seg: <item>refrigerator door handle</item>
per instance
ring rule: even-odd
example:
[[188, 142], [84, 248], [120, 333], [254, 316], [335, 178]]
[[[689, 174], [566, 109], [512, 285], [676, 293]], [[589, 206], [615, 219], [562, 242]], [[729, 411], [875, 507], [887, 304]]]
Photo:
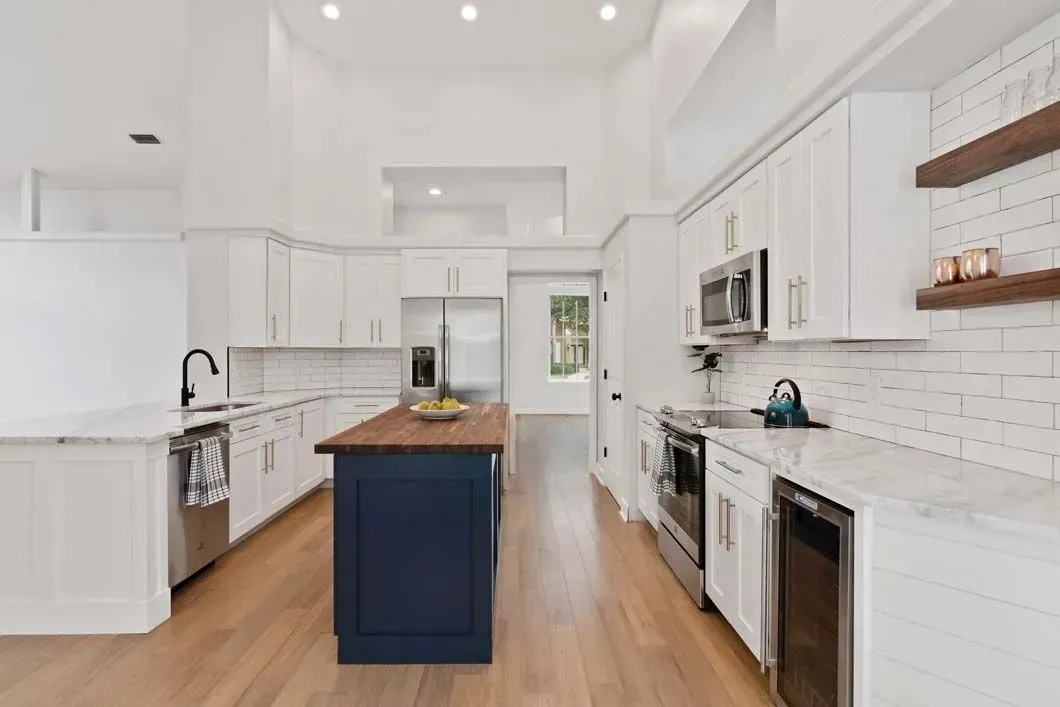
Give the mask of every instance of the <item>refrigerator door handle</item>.
[[449, 354], [451, 347], [451, 329], [449, 325], [444, 325], [444, 332], [445, 336], [444, 343], [444, 349], [445, 353], [444, 360], [444, 378], [445, 384], [444, 397], [451, 397], [450, 379], [451, 377], [451, 362]]
[[439, 354], [438, 367], [438, 376], [437, 385], [439, 392], [439, 397], [443, 398], [447, 397], [446, 384], [447, 386], [446, 373], [446, 362], [447, 358], [446, 351], [446, 327], [443, 323], [438, 326], [439, 340], [438, 350]]

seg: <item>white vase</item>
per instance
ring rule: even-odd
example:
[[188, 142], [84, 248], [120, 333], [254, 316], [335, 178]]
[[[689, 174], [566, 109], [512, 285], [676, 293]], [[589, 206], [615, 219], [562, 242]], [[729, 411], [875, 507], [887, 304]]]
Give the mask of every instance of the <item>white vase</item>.
[[716, 401], [716, 394], [713, 392], [706, 391], [702, 393], [701, 402], [708, 404], [714, 404]]

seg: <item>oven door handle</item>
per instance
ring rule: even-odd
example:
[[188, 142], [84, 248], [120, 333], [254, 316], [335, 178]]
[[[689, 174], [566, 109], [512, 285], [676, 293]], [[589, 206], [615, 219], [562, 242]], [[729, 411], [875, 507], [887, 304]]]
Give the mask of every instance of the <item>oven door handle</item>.
[[667, 436], [666, 439], [667, 443], [674, 447], [683, 451], [697, 458], [700, 456], [700, 449], [697, 447], [682, 441], [672, 436]]

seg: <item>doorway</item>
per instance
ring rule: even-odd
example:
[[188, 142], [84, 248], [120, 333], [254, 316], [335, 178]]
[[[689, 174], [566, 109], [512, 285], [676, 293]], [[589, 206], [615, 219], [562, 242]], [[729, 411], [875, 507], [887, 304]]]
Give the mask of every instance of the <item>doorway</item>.
[[601, 318], [600, 353], [602, 364], [597, 405], [598, 412], [597, 427], [599, 442], [597, 446], [597, 466], [601, 480], [611, 493], [624, 515], [628, 512], [629, 505], [622, 472], [624, 429], [624, 408], [622, 396], [624, 377], [624, 258], [620, 252], [613, 261], [606, 263], [602, 276], [600, 303]]

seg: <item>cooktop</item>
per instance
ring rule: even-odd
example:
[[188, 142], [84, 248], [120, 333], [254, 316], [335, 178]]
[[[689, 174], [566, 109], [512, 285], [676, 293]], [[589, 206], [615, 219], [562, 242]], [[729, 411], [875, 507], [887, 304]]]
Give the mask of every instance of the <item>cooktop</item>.
[[[701, 436], [701, 429], [706, 428], [733, 429], [755, 429], [764, 427], [764, 410], [754, 409], [746, 411], [722, 411], [674, 410], [665, 406], [653, 413], [660, 422], [672, 429], [690, 436]], [[811, 422], [809, 427], [817, 429], [828, 427], [820, 423]]]

